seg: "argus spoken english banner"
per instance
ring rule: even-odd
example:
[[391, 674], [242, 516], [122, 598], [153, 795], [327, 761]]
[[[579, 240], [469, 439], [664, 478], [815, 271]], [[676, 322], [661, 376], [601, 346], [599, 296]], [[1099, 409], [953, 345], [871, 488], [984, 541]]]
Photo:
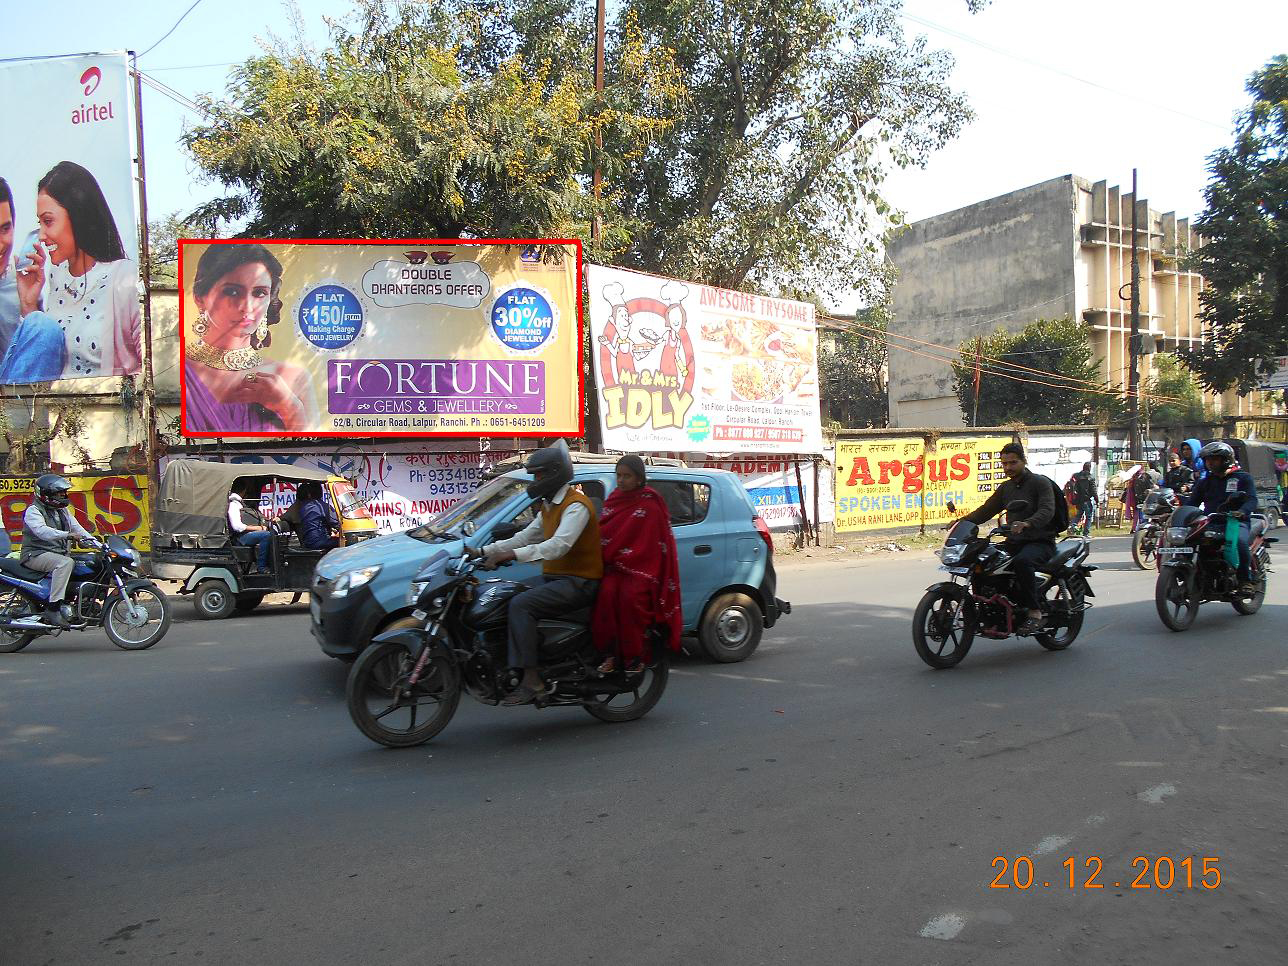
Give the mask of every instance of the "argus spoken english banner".
[[580, 249], [576, 242], [355, 241], [349, 242], [184, 242], [180, 246], [183, 420], [185, 434], [202, 437], [379, 436], [458, 437], [503, 436], [576, 436], [582, 432], [578, 300]]

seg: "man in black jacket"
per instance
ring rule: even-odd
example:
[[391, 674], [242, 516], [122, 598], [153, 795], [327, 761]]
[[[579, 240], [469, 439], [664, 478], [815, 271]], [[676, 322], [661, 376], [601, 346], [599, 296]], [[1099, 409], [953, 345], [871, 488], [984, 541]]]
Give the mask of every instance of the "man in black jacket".
[[1169, 454], [1169, 467], [1164, 476], [1164, 484], [1179, 495], [1189, 493], [1194, 475], [1192, 470], [1182, 462], [1180, 454], [1174, 451]]
[[1091, 471], [1092, 467], [1090, 462], [1084, 464], [1082, 470], [1072, 476], [1074, 502], [1077, 513], [1071, 525], [1071, 532], [1076, 532], [1081, 524], [1084, 537], [1089, 535], [1096, 504], [1096, 483]]
[[1014, 442], [1004, 445], [1000, 452], [1001, 463], [1007, 478], [979, 508], [963, 518], [969, 522], [982, 524], [1002, 512], [1014, 501], [1024, 501], [1028, 506], [1007, 515], [1011, 531], [1003, 546], [1012, 556], [1016, 603], [1027, 610], [1027, 617], [1017, 629], [1016, 634], [1033, 634], [1042, 626], [1042, 615], [1037, 597], [1036, 568], [1051, 558], [1056, 552], [1051, 524], [1055, 513], [1054, 488], [1049, 480], [1028, 470], [1023, 445]]

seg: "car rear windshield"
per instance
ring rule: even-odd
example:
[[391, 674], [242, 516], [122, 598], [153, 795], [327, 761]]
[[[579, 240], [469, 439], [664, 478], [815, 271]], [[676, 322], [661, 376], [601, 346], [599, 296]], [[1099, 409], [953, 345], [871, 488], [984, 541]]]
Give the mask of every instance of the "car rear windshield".
[[448, 536], [461, 536], [461, 526], [468, 520], [481, 521], [488, 518], [522, 491], [529, 485], [529, 481], [499, 477], [485, 484], [464, 500], [435, 517], [425, 524], [407, 532], [409, 536], [427, 542], [434, 542]]

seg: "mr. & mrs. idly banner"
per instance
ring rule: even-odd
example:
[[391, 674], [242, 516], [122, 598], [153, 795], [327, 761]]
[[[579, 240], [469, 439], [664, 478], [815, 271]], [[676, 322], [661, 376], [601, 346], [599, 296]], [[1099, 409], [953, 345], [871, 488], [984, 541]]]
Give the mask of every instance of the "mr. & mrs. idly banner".
[[582, 429], [579, 300], [580, 246], [575, 242], [512, 243], [463, 241], [383, 242], [184, 242], [180, 246], [183, 432], [196, 437], [385, 436], [452, 437], [581, 435]]
[[811, 304], [687, 283], [593, 264], [587, 268], [591, 339], [603, 444], [608, 449], [632, 452], [697, 451], [719, 453], [822, 453], [814, 308]]
[[943, 438], [929, 448], [920, 436], [864, 440], [838, 440], [836, 448], [835, 527], [838, 532], [872, 530], [946, 523], [955, 517], [946, 504], [953, 501], [959, 514], [979, 507], [1005, 477], [998, 457], [1001, 447], [1012, 440], [1008, 437]]
[[134, 127], [131, 113], [127, 57], [117, 52], [0, 61], [0, 385], [135, 374], [141, 366], [140, 297], [135, 206]]

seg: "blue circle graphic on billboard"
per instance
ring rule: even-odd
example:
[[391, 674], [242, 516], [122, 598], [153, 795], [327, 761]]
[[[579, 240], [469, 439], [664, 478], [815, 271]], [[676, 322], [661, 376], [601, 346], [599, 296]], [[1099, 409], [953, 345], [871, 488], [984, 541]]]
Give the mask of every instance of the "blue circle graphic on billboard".
[[525, 351], [538, 349], [547, 343], [554, 335], [556, 322], [555, 313], [548, 298], [541, 292], [525, 286], [515, 286], [501, 292], [493, 303], [491, 321], [493, 333], [503, 345], [514, 350]]
[[364, 319], [364, 308], [357, 295], [344, 286], [336, 284], [322, 284], [307, 291], [300, 301], [298, 311], [298, 322], [301, 332], [310, 343], [318, 348], [332, 350], [344, 348], [352, 343], [360, 334]]

